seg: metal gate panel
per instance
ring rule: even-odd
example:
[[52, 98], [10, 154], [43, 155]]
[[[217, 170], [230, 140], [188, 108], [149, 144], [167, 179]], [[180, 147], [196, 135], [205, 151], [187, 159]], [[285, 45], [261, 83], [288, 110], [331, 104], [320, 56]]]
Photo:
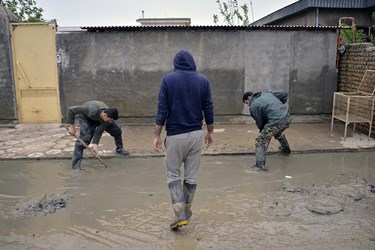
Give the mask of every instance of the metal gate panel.
[[18, 118], [20, 123], [44, 123], [61, 122], [60, 105], [58, 87], [58, 82], [56, 58], [56, 43], [55, 39], [56, 31], [56, 24], [52, 22], [50, 23], [11, 23], [12, 39], [13, 61], [16, 86]]

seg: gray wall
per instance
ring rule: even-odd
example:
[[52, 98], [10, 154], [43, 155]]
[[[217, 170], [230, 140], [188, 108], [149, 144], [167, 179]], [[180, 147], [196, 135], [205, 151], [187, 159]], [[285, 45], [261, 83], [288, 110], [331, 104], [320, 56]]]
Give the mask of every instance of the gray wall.
[[284, 90], [290, 93], [289, 105], [292, 114], [313, 114], [330, 113], [332, 108], [332, 96], [337, 87], [335, 62], [336, 50], [336, 32], [328, 29], [307, 30], [228, 30], [146, 30], [119, 32], [58, 32], [57, 37], [57, 50], [62, 59], [58, 67], [62, 114], [65, 115], [68, 106], [80, 104], [90, 99], [99, 99], [112, 106], [118, 107], [121, 115], [128, 117], [154, 117], [156, 110], [158, 90], [162, 76], [173, 69], [172, 62], [175, 53], [182, 49], [191, 51], [196, 61], [197, 69], [208, 77], [211, 83], [216, 116], [249, 114], [242, 102], [242, 95], [244, 91]]
[[[288, 105], [292, 114], [314, 114], [331, 113], [333, 92], [337, 89], [337, 80], [335, 64], [336, 48], [336, 32], [330, 29], [305, 30], [275, 29], [239, 29], [227, 27], [212, 29], [141, 30], [118, 32], [57, 32], [57, 53], [61, 55], [61, 61], [58, 65], [61, 109], [64, 118], [68, 106], [80, 104], [91, 99], [102, 100], [111, 106], [119, 107], [121, 117], [127, 117], [128, 121], [146, 118], [152, 122], [156, 111], [158, 92], [162, 76], [173, 69], [172, 62], [175, 53], [181, 49], [186, 49], [192, 52], [196, 60], [198, 70], [206, 75], [211, 83], [216, 116], [227, 117], [225, 116], [248, 114], [248, 109], [243, 104], [241, 99], [244, 91], [284, 90], [289, 92], [290, 96]], [[0, 17], [0, 123], [6, 121], [17, 122], [16, 100], [11, 58], [11, 45], [7, 20]]]
[[253, 90], [257, 91], [272, 90], [283, 90], [289, 92], [289, 107], [292, 114], [313, 114], [330, 113], [332, 108], [332, 96], [337, 87], [337, 78], [335, 65], [336, 47], [336, 34], [332, 33], [313, 31], [297, 31], [293, 32], [277, 31], [263, 31], [259, 32], [250, 33], [247, 37], [246, 67], [245, 90]]
[[17, 118], [16, 109], [16, 102], [14, 82], [13, 79], [12, 66], [11, 43], [10, 38], [8, 17], [0, 15], [0, 124], [16, 123]]

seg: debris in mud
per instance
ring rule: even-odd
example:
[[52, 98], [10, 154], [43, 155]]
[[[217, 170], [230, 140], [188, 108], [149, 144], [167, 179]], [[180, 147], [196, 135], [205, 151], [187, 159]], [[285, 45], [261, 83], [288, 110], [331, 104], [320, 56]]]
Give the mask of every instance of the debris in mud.
[[[314, 213], [322, 215], [327, 215], [336, 214], [342, 212], [346, 206], [352, 206], [353, 204], [362, 200], [365, 198], [368, 191], [366, 190], [367, 182], [364, 178], [360, 178], [347, 175], [344, 175], [350, 178], [348, 183], [344, 184], [333, 183], [333, 184], [328, 186], [326, 185], [321, 186], [314, 184], [311, 188], [307, 189], [301, 188], [296, 188], [291, 186], [287, 183], [283, 184], [280, 189], [281, 192], [302, 193], [304, 198], [308, 198], [304, 206], [306, 209]], [[375, 189], [375, 184], [373, 188]]]
[[54, 213], [67, 207], [68, 204], [71, 200], [73, 198], [65, 193], [60, 194], [48, 194], [50, 195], [45, 194], [39, 197], [30, 200], [22, 204], [17, 205], [15, 209], [15, 216], [44, 216], [48, 214]]
[[332, 188], [332, 195], [333, 193], [336, 197], [340, 197], [343, 201], [358, 201], [365, 197], [366, 189], [365, 191], [364, 186], [358, 186], [353, 182], [351, 183], [346, 185], [342, 185], [334, 188]]
[[291, 186], [287, 186], [289, 185], [284, 183], [281, 187], [280, 190], [281, 191], [294, 193], [298, 192], [299, 193], [305, 193], [305, 190], [302, 188], [296, 188]]
[[370, 184], [370, 186], [369, 184], [370, 190], [371, 192], [375, 193], [375, 185]]
[[341, 205], [335, 202], [330, 201], [332, 202], [327, 201], [327, 199], [323, 199], [325, 200], [315, 200], [310, 202], [306, 207], [311, 212], [323, 215], [327, 215], [336, 214], [342, 212], [344, 209]]
[[290, 210], [285, 206], [285, 204], [278, 202], [267, 202], [269, 203], [264, 203], [262, 206], [262, 213], [266, 215], [277, 216], [289, 216], [292, 214]]

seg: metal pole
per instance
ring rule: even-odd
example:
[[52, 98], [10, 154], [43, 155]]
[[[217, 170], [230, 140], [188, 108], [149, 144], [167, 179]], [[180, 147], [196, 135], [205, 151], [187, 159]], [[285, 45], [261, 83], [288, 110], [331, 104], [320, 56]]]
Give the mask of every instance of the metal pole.
[[252, 1], [250, 1], [250, 6], [252, 14], [252, 22], [254, 22], [254, 14], [253, 10]]

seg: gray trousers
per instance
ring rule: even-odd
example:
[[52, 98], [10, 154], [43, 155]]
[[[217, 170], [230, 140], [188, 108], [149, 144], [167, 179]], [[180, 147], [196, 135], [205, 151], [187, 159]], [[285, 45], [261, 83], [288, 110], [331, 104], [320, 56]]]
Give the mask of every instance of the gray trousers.
[[199, 170], [202, 150], [204, 143], [204, 132], [201, 130], [171, 136], [167, 136], [165, 143], [166, 151], [165, 162], [167, 178], [167, 184], [173, 181], [180, 180], [181, 168], [182, 163], [184, 163], [184, 178], [186, 183], [192, 184], [196, 184]]

